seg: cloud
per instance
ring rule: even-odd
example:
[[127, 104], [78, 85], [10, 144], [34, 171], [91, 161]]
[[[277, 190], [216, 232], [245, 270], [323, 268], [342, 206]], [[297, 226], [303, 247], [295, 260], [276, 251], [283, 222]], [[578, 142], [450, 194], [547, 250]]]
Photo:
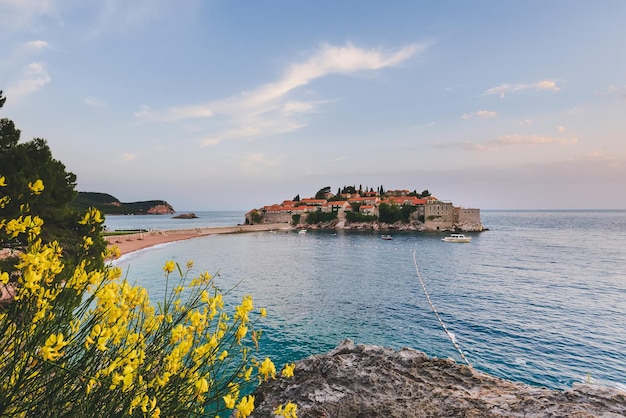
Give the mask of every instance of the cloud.
[[424, 48], [416, 44], [406, 46], [395, 52], [387, 53], [377, 50], [365, 50], [349, 45], [341, 47], [324, 45], [305, 61], [291, 65], [284, 74], [282, 78], [276, 82], [268, 84], [246, 95], [246, 100], [249, 104], [254, 106], [269, 102], [282, 96], [299, 87], [304, 86], [316, 79], [332, 74], [342, 74], [346, 75], [369, 70], [375, 70], [398, 65], [412, 56], [419, 50]]
[[431, 121], [431, 122], [424, 123], [416, 126], [413, 126], [414, 129], [418, 129], [432, 127], [436, 125], [436, 123], [435, 121]]
[[215, 114], [210, 109], [205, 106], [188, 106], [172, 108], [168, 110], [164, 120], [169, 121], [175, 121], [184, 119], [201, 118], [205, 118], [213, 116]]
[[504, 98], [506, 94], [512, 93], [524, 90], [530, 89], [534, 89], [537, 91], [547, 90], [556, 92], [560, 91], [560, 87], [557, 86], [556, 81], [552, 80], [545, 80], [529, 84], [515, 83], [517, 84], [503, 84], [499, 86], [488, 89], [484, 92], [484, 95], [497, 95], [501, 98]]
[[6, 90], [6, 96], [11, 98], [11, 100], [17, 102], [29, 95], [40, 89], [51, 81], [51, 78], [48, 74], [43, 63], [37, 62], [29, 64], [25, 67], [20, 77], [20, 79], [10, 84]]
[[611, 95], [611, 96], [616, 95], [622, 99], [626, 99], [626, 86], [622, 86], [610, 85], [605, 90], [596, 92], [596, 95], [602, 96]]
[[107, 103], [104, 101], [100, 99], [93, 97], [88, 97], [84, 99], [83, 98], [83, 103], [87, 104], [88, 106], [97, 107], [106, 107]]
[[449, 143], [436, 143], [435, 148], [460, 148], [469, 151], [481, 152], [490, 151], [494, 151], [501, 148], [509, 147], [532, 146], [555, 145], [565, 146], [575, 144], [579, 141], [576, 137], [570, 138], [559, 138], [547, 136], [535, 135], [523, 135], [516, 134], [512, 135], [504, 135], [493, 140], [481, 143], [476, 143], [468, 141]]
[[145, 106], [134, 114], [137, 118], [147, 120], [156, 119], [167, 122], [177, 122], [190, 119], [211, 120], [214, 130], [199, 141], [202, 146], [216, 145], [224, 140], [276, 135], [295, 131], [308, 125], [303, 116], [318, 112], [320, 107], [332, 100], [303, 100], [293, 96], [299, 93], [307, 93], [298, 90], [326, 76], [338, 74], [351, 76], [365, 72], [370, 72], [400, 65], [425, 47], [418, 44], [410, 44], [394, 51], [385, 51], [378, 49], [363, 49], [349, 44], [344, 46], [323, 45], [299, 62], [289, 65], [277, 80], [239, 94], [205, 103], [174, 107], [157, 112]]
[[493, 118], [497, 116], [497, 113], [494, 111], [481, 110], [476, 112], [470, 113], [466, 113], [461, 116], [463, 119], [467, 120], [473, 117], [477, 117], [483, 119], [488, 119]]
[[147, 120], [152, 119], [154, 118], [154, 114], [151, 107], [147, 105], [142, 105], [140, 109], [132, 114], [139, 119]]
[[95, 12], [96, 15], [90, 25], [91, 29], [91, 35], [96, 37], [112, 33], [126, 33], [132, 31], [140, 30], [148, 23], [173, 17], [177, 12], [181, 12], [188, 8], [188, 1], [182, 8], [180, 3], [174, 0], [135, 0], [131, 1], [121, 0], [106, 0], [108, 1], [94, 3], [98, 8]]
[[8, 28], [23, 28], [33, 25], [33, 21], [40, 16], [48, 15], [54, 12], [54, 0], [0, 0], [0, 8], [2, 12], [0, 15], [0, 27], [6, 30]]
[[559, 133], [563, 133], [565, 131], [565, 127], [563, 126], [558, 126], [557, 129]]
[[46, 41], [40, 40], [35, 40], [26, 43], [27, 48], [40, 50], [48, 47], [48, 43]]
[[240, 160], [239, 167], [243, 170], [250, 172], [255, 171], [257, 168], [262, 167], [264, 168], [277, 166], [281, 160], [280, 158], [269, 158], [266, 154], [260, 153], [254, 153], [247, 155], [243, 156], [231, 155]]
[[137, 156], [135, 153], [131, 153], [125, 152], [127, 153], [122, 153], [120, 156], [121, 161], [126, 163], [134, 160], [138, 157]]

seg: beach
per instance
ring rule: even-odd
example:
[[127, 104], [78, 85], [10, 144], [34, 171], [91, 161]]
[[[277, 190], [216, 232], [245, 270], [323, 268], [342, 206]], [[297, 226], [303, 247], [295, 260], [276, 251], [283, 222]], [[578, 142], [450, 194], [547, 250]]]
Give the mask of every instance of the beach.
[[123, 255], [159, 244], [190, 239], [217, 234], [227, 234], [253, 232], [276, 230], [290, 230], [294, 228], [288, 224], [282, 223], [276, 224], [243, 225], [224, 227], [214, 227], [187, 229], [160, 230], [129, 234], [105, 236], [109, 246], [117, 246], [120, 251], [120, 255]]

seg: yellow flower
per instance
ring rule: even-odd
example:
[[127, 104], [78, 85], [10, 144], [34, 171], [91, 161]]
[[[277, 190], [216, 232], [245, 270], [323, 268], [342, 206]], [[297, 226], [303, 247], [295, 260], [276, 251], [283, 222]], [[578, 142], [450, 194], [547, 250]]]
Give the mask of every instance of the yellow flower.
[[239, 413], [238, 417], [241, 418], [245, 418], [247, 417], [253, 412], [254, 408], [254, 396], [249, 395], [251, 396], [244, 396], [241, 400], [237, 406], [237, 409]]
[[42, 180], [38, 179], [34, 183], [28, 182], [28, 186], [32, 193], [37, 195], [41, 193], [44, 189], [44, 185]]
[[196, 393], [199, 394], [205, 393], [209, 391], [209, 384], [207, 380], [208, 379], [203, 378], [198, 380], [195, 383]]
[[0, 176], [0, 187], [4, 187], [7, 186], [6, 181], [6, 180], [5, 176]]
[[175, 262], [171, 260], [166, 262], [164, 268], [163, 266], [163, 270], [167, 273], [172, 273], [174, 270], [175, 266]]
[[85, 214], [83, 218], [79, 223], [80, 224], [84, 225], [94, 223], [99, 224], [103, 222], [104, 222], [104, 220], [101, 215], [101, 212], [97, 209], [96, 208], [90, 207]]
[[260, 314], [262, 317], [266, 317], [267, 313], [266, 308], [261, 308], [260, 310]]
[[289, 402], [283, 406], [282, 404], [277, 407], [274, 411], [274, 415], [277, 415], [282, 416], [286, 418], [297, 418], [297, 405], [291, 402]]
[[274, 378], [275, 373], [276, 371], [275, 366], [268, 356], [261, 364], [259, 367], [259, 374], [264, 378], [262, 379], [266, 380], [270, 377]]
[[70, 342], [65, 341], [62, 332], [57, 334], [53, 334], [48, 337], [43, 347], [40, 348], [40, 352], [45, 361], [54, 361], [58, 359], [63, 354], [59, 352]]
[[228, 351], [226, 350], [224, 350], [219, 357], [219, 360], [222, 361], [228, 356]]
[[286, 378], [293, 377], [294, 375], [295, 364], [293, 363], [289, 364], [286, 364], [283, 369], [281, 373], [282, 376]]
[[231, 394], [227, 394], [229, 395], [223, 396], [223, 398], [226, 408], [231, 409], [235, 407], [235, 404], [236, 400]]
[[242, 324], [240, 324], [235, 334], [237, 341], [239, 344], [241, 341], [241, 339], [243, 339], [247, 333], [248, 329], [248, 327]]
[[93, 241], [91, 237], [83, 237], [83, 247], [84, 249], [88, 249], [89, 247], [93, 245]]
[[241, 320], [242, 323], [249, 322], [248, 313], [253, 310], [253, 304], [251, 296], [248, 295], [243, 298], [242, 304], [235, 308], [236, 311], [234, 316], [235, 320]]

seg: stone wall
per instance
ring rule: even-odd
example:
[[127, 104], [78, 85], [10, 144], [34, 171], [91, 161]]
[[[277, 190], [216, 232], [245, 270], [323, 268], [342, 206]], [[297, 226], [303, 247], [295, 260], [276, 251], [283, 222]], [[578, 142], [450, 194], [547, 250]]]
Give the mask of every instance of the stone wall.
[[439, 201], [428, 201], [425, 206], [424, 213], [425, 225], [426, 229], [431, 231], [446, 230], [452, 230], [455, 222], [455, 211], [452, 203]]
[[457, 223], [481, 223], [480, 216], [480, 209], [458, 208]]

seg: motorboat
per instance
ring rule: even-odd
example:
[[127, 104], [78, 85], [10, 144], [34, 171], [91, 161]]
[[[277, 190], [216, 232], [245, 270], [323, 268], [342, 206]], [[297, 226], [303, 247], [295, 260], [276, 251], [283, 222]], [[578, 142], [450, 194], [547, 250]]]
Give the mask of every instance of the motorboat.
[[306, 229], [302, 229], [298, 231], [298, 235], [299, 234], [303, 235], [307, 233], [307, 230]]
[[468, 243], [471, 241], [471, 237], [466, 236], [463, 234], [451, 234], [450, 236], [446, 237], [445, 237], [441, 240], [445, 242], [464, 243]]
[[393, 240], [393, 237], [390, 235], [383, 235], [382, 234], [381, 239], [386, 240]]

